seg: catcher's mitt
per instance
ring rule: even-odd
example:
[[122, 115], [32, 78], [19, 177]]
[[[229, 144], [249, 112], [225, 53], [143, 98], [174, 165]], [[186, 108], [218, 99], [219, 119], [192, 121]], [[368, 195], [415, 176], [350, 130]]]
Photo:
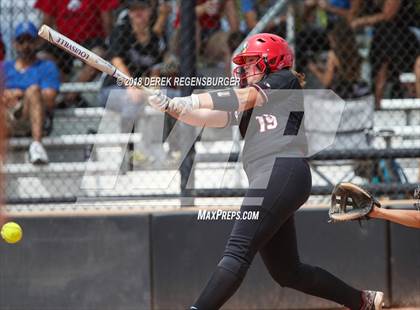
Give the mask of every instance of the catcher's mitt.
[[369, 193], [363, 189], [351, 183], [339, 183], [334, 189], [332, 193], [330, 210], [329, 211], [330, 222], [348, 221], [353, 220], [369, 219], [368, 215], [372, 210], [374, 206], [381, 207], [380, 203]]

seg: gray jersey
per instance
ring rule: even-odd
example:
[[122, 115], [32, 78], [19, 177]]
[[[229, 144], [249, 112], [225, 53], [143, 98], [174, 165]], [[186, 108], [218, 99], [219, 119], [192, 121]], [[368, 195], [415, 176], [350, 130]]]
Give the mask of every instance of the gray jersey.
[[266, 157], [303, 157], [306, 152], [306, 139], [303, 126], [304, 111], [303, 94], [298, 79], [290, 70], [284, 69], [268, 75], [266, 78], [254, 85], [266, 99], [266, 103], [259, 107], [255, 107], [236, 116], [236, 120], [239, 125], [241, 134], [245, 141], [243, 153], [243, 163], [246, 165], [255, 160]]

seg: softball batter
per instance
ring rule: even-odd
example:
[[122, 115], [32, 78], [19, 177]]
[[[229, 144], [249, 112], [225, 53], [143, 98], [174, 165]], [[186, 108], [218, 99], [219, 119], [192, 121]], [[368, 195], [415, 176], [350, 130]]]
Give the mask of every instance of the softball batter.
[[[290, 157], [280, 155], [291, 146], [304, 154], [304, 145], [299, 146], [299, 130], [302, 126], [303, 113], [291, 113], [284, 115], [284, 105], [289, 104], [303, 108], [303, 96], [301, 103], [297, 103], [295, 93], [303, 87], [305, 77], [291, 70], [294, 58], [285, 39], [272, 34], [263, 33], [252, 36], [248, 39], [244, 50], [233, 58], [233, 62], [238, 66], [235, 73], [243, 80], [242, 88], [208, 92], [202, 94], [175, 98], [171, 100], [161, 95], [152, 96], [149, 101], [152, 106], [168, 113], [187, 124], [202, 127], [224, 127], [238, 123], [241, 134], [245, 140], [243, 155], [243, 165], [249, 180], [250, 188], [246, 194], [241, 211], [259, 211], [260, 216], [257, 221], [236, 220], [222, 258], [201, 294], [190, 309], [207, 310], [219, 309], [238, 289], [255, 255], [259, 252], [272, 278], [281, 286], [293, 288], [302, 292], [327, 299], [343, 305], [353, 310], [382, 309], [383, 292], [363, 291], [353, 288], [323, 269], [302, 263], [299, 258], [294, 220], [294, 214], [309, 197], [312, 185], [310, 168], [306, 158], [296, 156]], [[278, 102], [273, 96], [273, 90], [285, 90], [282, 102]], [[264, 197], [261, 204], [251, 204], [252, 197]]]

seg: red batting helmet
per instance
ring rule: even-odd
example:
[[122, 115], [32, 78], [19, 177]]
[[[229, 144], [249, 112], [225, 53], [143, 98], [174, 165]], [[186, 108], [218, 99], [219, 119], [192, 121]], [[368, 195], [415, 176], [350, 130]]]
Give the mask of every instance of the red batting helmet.
[[266, 74], [280, 70], [284, 68], [289, 68], [293, 66], [294, 56], [286, 40], [276, 35], [268, 33], [261, 33], [249, 37], [246, 42], [242, 51], [238, 54], [234, 56], [232, 60], [238, 66], [233, 73], [242, 79], [247, 77], [237, 73], [243, 72], [242, 68], [246, 63], [245, 57], [257, 56], [259, 58], [255, 63], [260, 71], [264, 72]]

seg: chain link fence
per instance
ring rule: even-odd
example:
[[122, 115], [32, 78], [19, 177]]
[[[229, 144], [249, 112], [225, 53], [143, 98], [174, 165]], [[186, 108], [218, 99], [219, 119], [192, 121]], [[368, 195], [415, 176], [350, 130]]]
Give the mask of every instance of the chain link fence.
[[333, 145], [312, 156], [313, 190], [312, 201], [327, 201], [332, 188], [337, 182], [348, 181], [363, 185], [377, 194], [395, 198], [410, 198], [419, 181], [420, 135], [420, 17], [420, 0], [291, 1], [211, 0], [182, 1], [170, 0], [115, 0], [17, 1], [0, 0], [0, 57], [5, 59], [4, 65], [8, 115], [7, 120], [10, 136], [7, 159], [3, 166], [6, 177], [6, 198], [11, 203], [54, 201], [75, 201], [82, 198], [118, 197], [123, 198], [184, 198], [186, 206], [194, 202], [184, 197], [241, 197], [247, 186], [247, 180], [241, 168], [240, 155], [243, 144], [236, 128], [215, 129], [190, 127], [148, 107], [140, 91], [119, 85], [116, 80], [95, 70], [36, 36], [36, 30], [42, 24], [47, 24], [110, 62], [123, 72], [153, 85], [153, 78], [167, 78], [161, 88], [169, 97], [186, 96], [206, 89], [193, 83], [175, 84], [174, 78], [222, 78], [231, 77], [231, 58], [251, 32], [270, 32], [286, 38], [295, 52], [295, 70], [306, 75], [306, 89], [330, 89], [343, 99], [344, 107], [340, 113], [333, 104], [326, 114], [340, 121]]

